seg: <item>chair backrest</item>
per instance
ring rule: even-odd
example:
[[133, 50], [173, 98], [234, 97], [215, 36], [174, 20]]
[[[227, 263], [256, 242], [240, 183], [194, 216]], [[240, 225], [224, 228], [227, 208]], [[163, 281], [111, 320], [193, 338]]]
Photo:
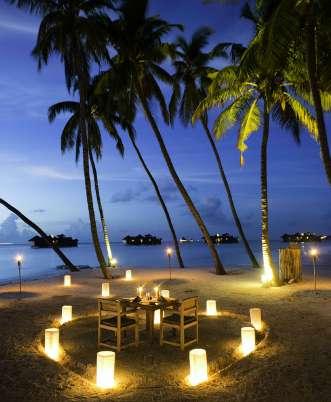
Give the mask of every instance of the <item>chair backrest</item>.
[[185, 311], [190, 310], [197, 310], [198, 306], [198, 297], [196, 296], [192, 297], [191, 297], [183, 299], [181, 303], [180, 308], [181, 312], [185, 313]]
[[111, 300], [107, 301], [101, 301], [101, 311], [106, 311], [110, 313], [116, 314], [116, 315], [121, 313], [123, 310], [123, 305], [121, 301], [122, 300]]

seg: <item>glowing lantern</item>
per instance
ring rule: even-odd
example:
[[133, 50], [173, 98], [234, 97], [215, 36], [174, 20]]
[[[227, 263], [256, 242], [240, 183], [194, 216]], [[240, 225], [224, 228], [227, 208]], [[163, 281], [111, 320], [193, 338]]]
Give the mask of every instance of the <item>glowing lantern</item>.
[[115, 368], [115, 352], [111, 351], [101, 351], [97, 353], [97, 368], [96, 383], [98, 387], [105, 388], [112, 388], [115, 384], [114, 376]]
[[71, 285], [71, 275], [64, 275], [64, 286], [66, 287], [70, 287]]
[[139, 286], [137, 289], [137, 296], [141, 298], [143, 297], [143, 286]]
[[255, 329], [252, 327], [245, 327], [241, 328], [241, 346], [243, 355], [245, 356], [255, 350]]
[[109, 297], [110, 295], [110, 284], [109, 282], [105, 282], [103, 283], [102, 284], [102, 297]]
[[217, 313], [216, 300], [207, 300], [206, 305], [206, 312], [208, 316], [213, 316], [217, 315]]
[[190, 370], [189, 381], [192, 386], [196, 385], [207, 380], [208, 378], [208, 374], [207, 357], [205, 349], [194, 349], [189, 352]]
[[252, 326], [258, 331], [261, 331], [262, 327], [261, 310], [260, 308], [251, 308], [250, 311], [250, 317]]
[[49, 328], [45, 330], [45, 352], [47, 356], [54, 360], [58, 360], [59, 358], [59, 329], [57, 328]]
[[165, 298], [170, 298], [170, 292], [171, 291], [167, 290], [163, 289], [165, 290], [161, 290], [161, 296]]
[[66, 305], [62, 306], [62, 316], [61, 323], [63, 324], [72, 320], [72, 306], [70, 305]]
[[159, 299], [160, 295], [160, 291], [159, 286], [155, 286], [154, 288], [155, 298], [158, 299]]
[[154, 313], [154, 325], [156, 325], [160, 324], [161, 318], [161, 310], [159, 309], [157, 310], [155, 310]]
[[126, 270], [125, 279], [125, 280], [130, 281], [132, 278], [132, 270]]
[[116, 258], [112, 258], [110, 262], [111, 268], [116, 268], [117, 264], [117, 262], [118, 262]]

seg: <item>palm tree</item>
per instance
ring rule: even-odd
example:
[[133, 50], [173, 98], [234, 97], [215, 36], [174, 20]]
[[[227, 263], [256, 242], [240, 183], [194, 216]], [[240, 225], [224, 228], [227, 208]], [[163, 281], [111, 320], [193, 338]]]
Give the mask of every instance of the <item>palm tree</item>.
[[[86, 108], [86, 123], [89, 149], [88, 150], [93, 175], [95, 192], [99, 211], [100, 219], [102, 226], [104, 240], [107, 252], [108, 265], [111, 266], [112, 255], [107, 225], [104, 216], [100, 193], [98, 176], [93, 153], [98, 161], [102, 155], [102, 137], [98, 122], [98, 118], [95, 112], [97, 99], [93, 95], [94, 88], [91, 83], [88, 93]], [[71, 101], [64, 101], [52, 105], [48, 110], [48, 117], [50, 122], [53, 122], [60, 113], [66, 113], [70, 112], [72, 114], [63, 129], [61, 136], [61, 149], [62, 153], [75, 147], [76, 151], [76, 164], [79, 159], [82, 141], [79, 129], [79, 120], [80, 106], [79, 102]], [[124, 151], [124, 147], [120, 137], [115, 129], [106, 131], [115, 139], [118, 151], [123, 157]]]
[[[177, 173], [150, 107], [150, 101], [155, 100], [160, 108], [164, 121], [169, 123], [169, 116], [167, 106], [162, 92], [158, 84], [157, 79], [169, 84], [172, 80], [171, 76], [159, 65], [164, 61], [169, 47], [161, 40], [174, 26], [157, 17], [147, 17], [148, 0], [123, 0], [117, 11], [120, 19], [112, 23], [110, 31], [110, 40], [117, 53], [112, 60], [112, 71], [117, 74], [117, 87], [112, 89], [117, 93], [126, 93], [126, 102], [130, 105], [139, 102], [156, 138], [170, 173], [175, 183], [207, 242], [213, 258], [217, 275], [226, 273], [205, 224], [186, 189]], [[107, 79], [107, 73], [102, 80], [104, 86]]]
[[[186, 127], [191, 121], [194, 112], [202, 99], [206, 97], [206, 90], [210, 82], [208, 75], [216, 69], [209, 67], [209, 63], [216, 58], [221, 56], [226, 57], [225, 49], [230, 45], [227, 43], [216, 45], [213, 49], [208, 52], [204, 52], [203, 48], [207, 46], [209, 37], [212, 33], [210, 28], [204, 27], [195, 31], [189, 43], [182, 35], [178, 37], [174, 44], [176, 49], [173, 64], [175, 70], [174, 77], [174, 89], [169, 108], [172, 121], [179, 110], [179, 116]], [[220, 154], [218, 151], [211, 133], [208, 126], [208, 119], [207, 114], [203, 114], [200, 119], [206, 135], [212, 149], [226, 193], [234, 220], [247, 253], [251, 261], [253, 267], [260, 267], [246, 237], [235, 206], [230, 187], [223, 166]], [[183, 89], [181, 92], [181, 85]]]
[[237, 142], [237, 147], [240, 152], [241, 162], [243, 164], [243, 154], [247, 148], [246, 142], [252, 133], [257, 132], [262, 125], [262, 136], [260, 162], [261, 176], [261, 218], [262, 234], [261, 238], [264, 272], [262, 276], [262, 282], [278, 284], [278, 277], [272, 257], [269, 236], [268, 186], [267, 163], [267, 150], [270, 126], [270, 119], [274, 118], [279, 124], [293, 133], [294, 138], [298, 139], [301, 125], [307, 128], [316, 141], [318, 136], [316, 122], [306, 107], [291, 92], [291, 86], [286, 83], [282, 76], [261, 65], [250, 74], [243, 73], [240, 66], [229, 66], [218, 72], [213, 74], [213, 78], [208, 95], [200, 104], [193, 118], [197, 118], [210, 108], [219, 106], [223, 109], [215, 120], [214, 131], [217, 138], [221, 138], [233, 125], [239, 123], [240, 127]]
[[[94, 99], [96, 102], [94, 106], [94, 116], [101, 120], [108, 131], [112, 133], [114, 137], [119, 135], [115, 126], [119, 125], [123, 130], [127, 131], [130, 140], [136, 153], [138, 158], [151, 182], [164, 213], [170, 230], [172, 235], [174, 245], [179, 266], [184, 269], [184, 263], [181, 254], [175, 229], [173, 225], [171, 217], [165, 202], [155, 179], [147, 165], [139, 148], [136, 141], [136, 135], [134, 127], [131, 123], [135, 118], [136, 110], [134, 106], [129, 111], [127, 106], [127, 99], [123, 98], [123, 94], [117, 96], [108, 90], [104, 92], [98, 90], [94, 95]], [[107, 76], [108, 83], [112, 80], [117, 79], [117, 77], [112, 75], [111, 71], [108, 71]], [[100, 79], [101, 75], [95, 79], [96, 83]], [[125, 105], [125, 110], [121, 110], [121, 105]], [[129, 112], [130, 118], [128, 115]]]
[[109, 5], [109, 1], [93, 0], [54, 1], [42, 0], [11, 0], [11, 3], [41, 16], [42, 20], [39, 27], [37, 41], [32, 53], [37, 60], [39, 69], [48, 64], [49, 59], [51, 55], [58, 55], [63, 63], [67, 88], [70, 92], [77, 81], [80, 107], [79, 120], [79, 127], [82, 146], [85, 187], [92, 237], [97, 258], [103, 274], [107, 277], [106, 263], [99, 241], [94, 209], [89, 166], [89, 151], [86, 121], [86, 102], [90, 79], [90, 68], [93, 61], [99, 65], [109, 59], [107, 47], [106, 33], [110, 18], [102, 11]]
[[[331, 159], [324, 113], [331, 110], [331, 76], [330, 72], [331, 54], [330, 40], [331, 32], [330, 26], [331, 14], [331, 4], [329, 0], [307, 0], [303, 1], [287, 0], [274, 1], [264, 0], [257, 4], [256, 13], [251, 13], [259, 24], [259, 28], [253, 41], [254, 47], [260, 46], [261, 56], [270, 68], [282, 68], [295, 75], [293, 84], [302, 95], [302, 82], [305, 78], [308, 85], [305, 89], [315, 110], [318, 130], [318, 139], [325, 172], [329, 183], [331, 184]], [[245, 10], [249, 10], [248, 5]]]
[[0, 199], [0, 204], [4, 206], [13, 213], [17, 216], [25, 223], [28, 225], [37, 232], [54, 251], [68, 268], [69, 268], [70, 271], [74, 272], [79, 270], [65, 255], [56, 245], [55, 243], [49, 241], [48, 235], [35, 223], [33, 222], [20, 211], [9, 203], [3, 199]]

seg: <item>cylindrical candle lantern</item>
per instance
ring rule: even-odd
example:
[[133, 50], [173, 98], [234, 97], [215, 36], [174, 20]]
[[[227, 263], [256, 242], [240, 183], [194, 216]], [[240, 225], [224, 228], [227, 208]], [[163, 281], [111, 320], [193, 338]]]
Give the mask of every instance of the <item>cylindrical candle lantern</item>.
[[47, 356], [54, 360], [58, 360], [59, 356], [59, 329], [57, 328], [49, 328], [45, 330], [45, 352]]
[[62, 316], [61, 323], [63, 324], [72, 320], [72, 306], [70, 305], [66, 305], [62, 306]]
[[206, 312], [208, 316], [213, 316], [217, 315], [217, 313], [216, 300], [207, 300], [206, 305]]
[[255, 350], [255, 329], [252, 327], [244, 327], [242, 328], [241, 329], [241, 346], [243, 355], [247, 355], [253, 351]]
[[170, 291], [168, 290], [163, 289], [162, 291], [161, 289], [161, 296], [165, 298], [170, 298]]
[[193, 349], [189, 352], [190, 370], [189, 381], [191, 385], [196, 385], [207, 380], [208, 378], [208, 374], [207, 357], [205, 349]]
[[126, 270], [125, 280], [126, 279], [127, 280], [131, 280], [132, 278], [132, 270]]
[[250, 311], [250, 317], [252, 326], [258, 331], [261, 331], [262, 327], [261, 310], [260, 308], [251, 308]]
[[97, 366], [96, 383], [98, 387], [105, 388], [112, 388], [115, 383], [114, 375], [115, 369], [115, 352], [111, 351], [101, 351], [97, 353]]
[[110, 284], [109, 282], [105, 282], [103, 283], [102, 284], [102, 297], [109, 297], [110, 295]]
[[143, 297], [143, 286], [139, 286], [137, 289], [137, 296], [141, 298]]
[[159, 309], [157, 310], [155, 310], [154, 313], [154, 325], [156, 325], [160, 324], [161, 318], [161, 310]]
[[71, 285], [71, 275], [64, 275], [64, 286], [66, 287], [70, 287]]
[[160, 293], [160, 291], [159, 286], [155, 286], [154, 289], [155, 298], [158, 299], [159, 299]]

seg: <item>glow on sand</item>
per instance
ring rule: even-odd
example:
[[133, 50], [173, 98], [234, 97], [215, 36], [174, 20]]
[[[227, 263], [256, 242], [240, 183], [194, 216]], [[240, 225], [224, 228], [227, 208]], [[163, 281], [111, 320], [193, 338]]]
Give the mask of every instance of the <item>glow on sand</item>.
[[188, 379], [191, 386], [195, 386], [199, 384], [208, 380], [208, 370], [206, 350], [204, 349], [192, 349], [189, 353], [190, 370], [190, 374]]
[[115, 383], [115, 379], [114, 377], [115, 371], [115, 352], [111, 351], [101, 351], [97, 353], [97, 366], [96, 381], [96, 385], [101, 388], [106, 389], [114, 387]]

